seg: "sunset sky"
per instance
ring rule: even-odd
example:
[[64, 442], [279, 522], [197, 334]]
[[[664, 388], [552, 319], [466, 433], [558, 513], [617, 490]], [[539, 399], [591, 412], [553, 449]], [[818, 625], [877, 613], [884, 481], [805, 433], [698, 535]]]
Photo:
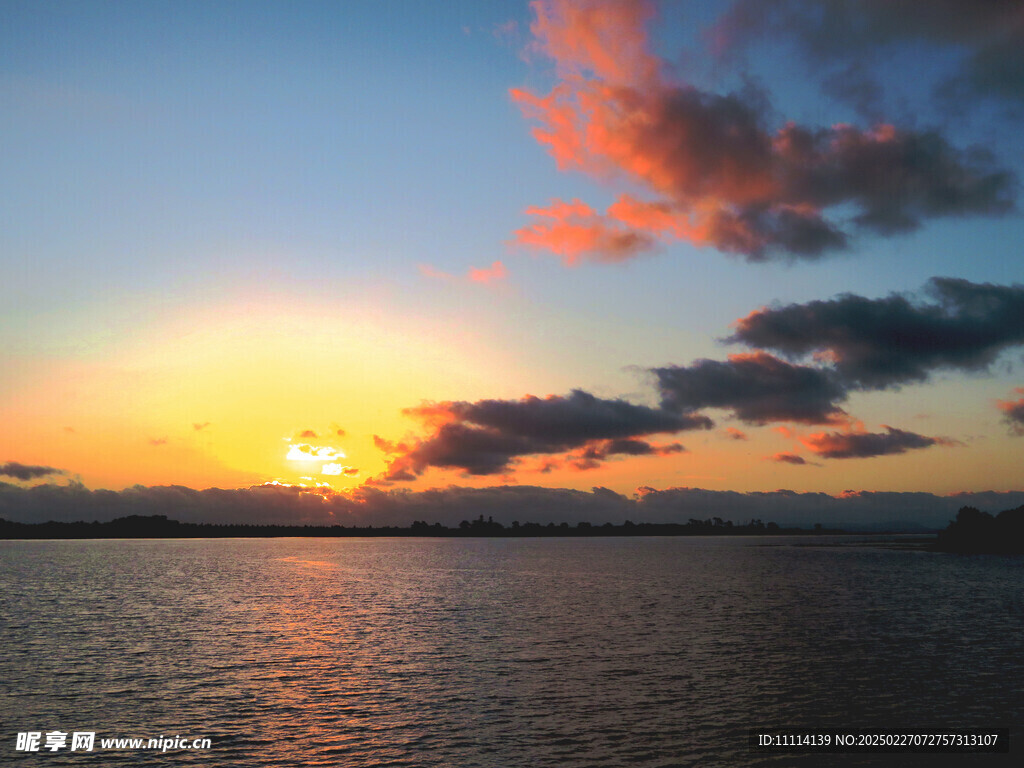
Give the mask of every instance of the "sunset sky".
[[1024, 491], [1024, 300], [1019, 180], [1024, 172], [1024, 11], [1018, 2], [745, 0], [668, 3], [614, 2], [60, 2], [0, 0], [0, 478], [10, 516], [18, 499], [45, 486], [119, 490], [135, 486], [246, 489], [273, 483], [352, 498], [449, 488], [606, 489], [629, 497], [639, 489], [814, 493], [887, 492], [936, 494]]

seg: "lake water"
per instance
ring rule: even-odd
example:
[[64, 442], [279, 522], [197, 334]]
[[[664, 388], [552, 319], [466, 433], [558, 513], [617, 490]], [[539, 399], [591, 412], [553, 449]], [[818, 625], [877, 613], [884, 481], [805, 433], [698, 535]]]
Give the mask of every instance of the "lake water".
[[[987, 732], [1002, 726], [1024, 740], [1024, 557], [958, 556], [860, 544], [848, 538], [751, 538], [497, 539], [265, 539], [0, 542], [0, 725], [0, 763], [48, 765], [365, 766], [524, 768], [719, 766], [1020, 765], [1016, 741], [1010, 755], [760, 754], [748, 748], [749, 728], [796, 733], [807, 729]], [[94, 731], [100, 737], [209, 737], [211, 748], [160, 753], [136, 750], [16, 752], [17, 732]]]

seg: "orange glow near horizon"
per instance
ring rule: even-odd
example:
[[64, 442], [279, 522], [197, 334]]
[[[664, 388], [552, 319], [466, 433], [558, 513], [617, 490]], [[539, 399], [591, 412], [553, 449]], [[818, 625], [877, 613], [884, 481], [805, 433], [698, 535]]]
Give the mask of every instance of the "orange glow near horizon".
[[[88, 487], [118, 489], [138, 484], [238, 488], [274, 481], [347, 493], [381, 476], [387, 468], [387, 445], [398, 446], [449, 417], [444, 403], [522, 395], [507, 384], [507, 371], [521, 368], [463, 329], [374, 311], [372, 306], [347, 306], [281, 297], [274, 301], [250, 299], [181, 314], [136, 329], [125, 339], [77, 356], [27, 361], [1, 409], [0, 460], [56, 467], [66, 474], [38, 482], [84, 482]], [[994, 406], [990, 417], [997, 433], [950, 458], [942, 446], [876, 459], [825, 460], [804, 466], [762, 461], [765, 456], [801, 450], [804, 431], [745, 425], [712, 411], [719, 429], [666, 436], [657, 443], [681, 443], [687, 450], [663, 455], [609, 457], [598, 470], [557, 455], [524, 456], [504, 474], [469, 476], [457, 470], [431, 469], [415, 480], [384, 487], [417, 491], [451, 485], [482, 487], [509, 483], [586, 490], [599, 485], [629, 495], [640, 485], [754, 491], [783, 488], [834, 493], [850, 488], [951, 492], [976, 486], [1002, 490], [1016, 487], [1019, 470], [1009, 432]], [[933, 423], [899, 425], [929, 435], [968, 434], [971, 425], [953, 422], [954, 414]], [[849, 404], [851, 411], [883, 424], [885, 400], [897, 395], [871, 395]], [[921, 409], [941, 413], [941, 386], [919, 393]], [[310, 460], [290, 461], [289, 452], [305, 444]]]
[[[117, 489], [137, 484], [240, 487], [275, 479], [290, 482], [325, 471], [335, 487], [352, 487], [384, 469], [384, 457], [372, 442], [373, 434], [402, 435], [408, 428], [400, 407], [420, 401], [425, 394], [472, 394], [467, 388], [488, 390], [504, 365], [474, 341], [471, 331], [378, 312], [371, 306], [337, 306], [321, 302], [260, 298], [190, 311], [135, 330], [127, 338], [73, 359], [40, 359], [22, 367], [22, 382], [0, 411], [6, 427], [0, 437], [0, 458], [57, 467], [90, 486]], [[304, 433], [330, 435], [324, 440], [296, 437]], [[285, 448], [282, 435], [296, 436]]]

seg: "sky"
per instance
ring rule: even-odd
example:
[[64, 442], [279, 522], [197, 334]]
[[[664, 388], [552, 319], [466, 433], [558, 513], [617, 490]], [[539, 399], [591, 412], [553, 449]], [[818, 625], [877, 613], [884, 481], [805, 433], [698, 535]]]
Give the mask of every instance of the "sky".
[[1020, 268], [1024, 13], [1017, 2], [898, 1], [490, 2], [0, 2], [0, 517], [28, 520], [160, 510], [183, 519], [199, 506], [207, 519], [397, 524], [494, 511], [499, 519], [589, 519], [784, 516], [806, 501], [811, 519], [937, 521], [966, 498], [999, 510], [1024, 503], [1024, 287]]

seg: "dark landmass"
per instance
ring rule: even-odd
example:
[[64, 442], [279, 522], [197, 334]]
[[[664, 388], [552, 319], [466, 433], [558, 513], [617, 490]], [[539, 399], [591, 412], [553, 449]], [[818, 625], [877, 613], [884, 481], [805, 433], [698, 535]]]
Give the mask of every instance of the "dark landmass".
[[1004, 511], [995, 516], [966, 505], [960, 509], [955, 520], [944, 530], [939, 532], [934, 548], [939, 551], [962, 553], [1018, 554], [1024, 554], [1024, 506]]
[[456, 529], [416, 520], [408, 527], [387, 526], [375, 527], [208, 524], [182, 523], [162, 515], [144, 516], [133, 515], [106, 522], [66, 522], [20, 523], [0, 519], [0, 539], [80, 539], [278, 537], [600, 537], [615, 536], [768, 535], [843, 534], [847, 531], [823, 528], [819, 524], [812, 530], [782, 527], [772, 522], [765, 523], [755, 519], [742, 526], [717, 518], [702, 520], [691, 519], [685, 524], [658, 524], [625, 522], [621, 525], [580, 523], [574, 526], [567, 524], [512, 523], [509, 527], [482, 516], [472, 521], [463, 521]]
[[[410, 526], [298, 526], [263, 524], [209, 524], [183, 523], [161, 515], [131, 515], [106, 522], [64, 522], [22, 523], [0, 519], [0, 539], [233, 538], [258, 537], [424, 537], [447, 538], [474, 537], [580, 537], [681, 536], [842, 535], [854, 533], [815, 525], [814, 529], [788, 528], [755, 519], [746, 524], [735, 524], [717, 517], [705, 520], [691, 519], [686, 523], [632, 523], [595, 525], [585, 522], [571, 526], [567, 523], [513, 523], [509, 526], [482, 516], [471, 521], [464, 520], [455, 528], [415, 520]], [[1002, 512], [995, 516], [966, 505], [959, 510], [956, 519], [933, 540], [898, 543], [916, 548], [925, 544], [934, 551], [964, 553], [1024, 554], [1024, 506]]]

